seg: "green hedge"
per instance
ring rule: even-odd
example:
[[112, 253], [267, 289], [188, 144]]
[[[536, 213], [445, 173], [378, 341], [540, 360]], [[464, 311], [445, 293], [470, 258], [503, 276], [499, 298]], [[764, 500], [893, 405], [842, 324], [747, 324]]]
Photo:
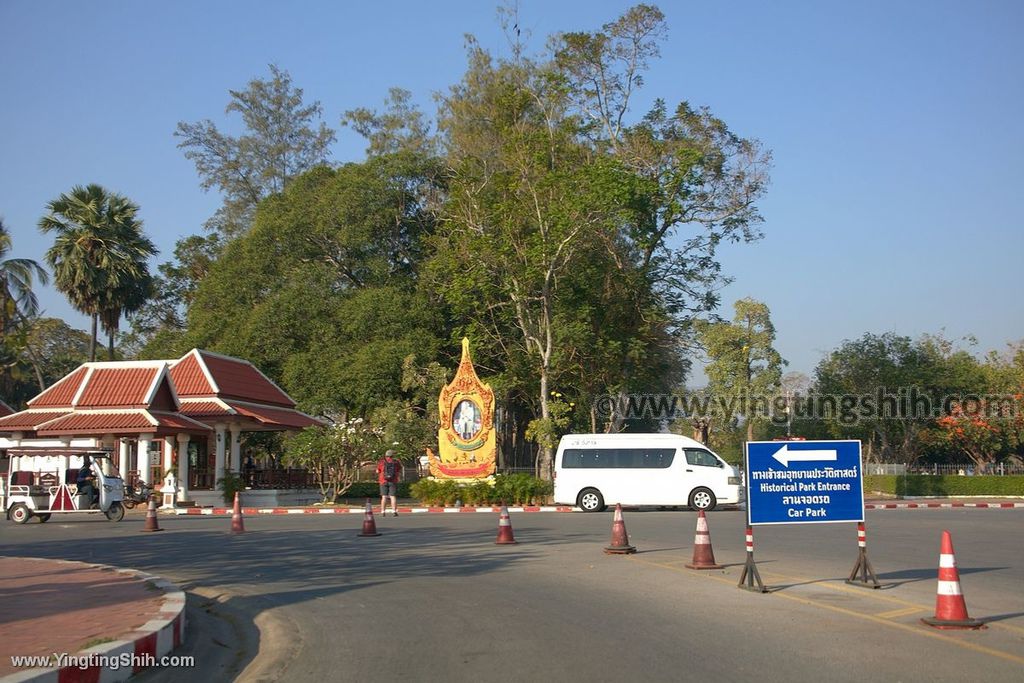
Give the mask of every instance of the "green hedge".
[[509, 475], [496, 475], [492, 481], [485, 480], [469, 483], [461, 483], [449, 480], [439, 480], [423, 479], [413, 484], [410, 493], [426, 505], [453, 505], [458, 499], [466, 506], [485, 505], [496, 505], [504, 502], [511, 505], [542, 504], [553, 491], [553, 484], [527, 474], [520, 473]]
[[1024, 496], [1024, 476], [967, 476], [945, 475], [864, 475], [864, 487], [866, 493], [875, 492], [887, 493], [899, 496], [974, 496], [981, 495], [1004, 496]]
[[[345, 493], [338, 497], [339, 502], [346, 500], [350, 502], [356, 500], [370, 498], [380, 498], [380, 492], [379, 484], [374, 482], [356, 482]], [[411, 498], [410, 491], [411, 484], [407, 482], [397, 483], [396, 492], [397, 498]]]

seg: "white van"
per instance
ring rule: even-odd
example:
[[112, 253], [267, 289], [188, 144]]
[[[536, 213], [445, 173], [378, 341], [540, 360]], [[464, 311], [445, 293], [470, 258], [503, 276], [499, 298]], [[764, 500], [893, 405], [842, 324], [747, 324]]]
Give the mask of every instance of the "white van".
[[570, 434], [562, 437], [555, 458], [554, 496], [556, 504], [575, 505], [588, 512], [602, 511], [609, 504], [672, 506], [688, 506], [694, 509], [711, 510], [718, 504], [738, 503], [741, 499], [741, 479], [737, 469], [729, 465], [698, 441], [676, 434], [621, 434]]

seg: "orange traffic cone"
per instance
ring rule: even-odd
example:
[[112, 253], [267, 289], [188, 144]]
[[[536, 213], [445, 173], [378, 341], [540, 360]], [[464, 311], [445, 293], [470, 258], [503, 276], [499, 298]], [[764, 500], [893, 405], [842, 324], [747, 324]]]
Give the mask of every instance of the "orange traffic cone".
[[984, 622], [976, 619], [971, 619], [968, 615], [964, 598], [960, 588], [959, 575], [956, 564], [950, 533], [944, 529], [942, 533], [938, 575], [937, 594], [935, 614], [934, 618], [922, 618], [923, 623], [941, 629], [974, 629], [985, 628]]
[[603, 549], [606, 554], [631, 554], [636, 552], [636, 547], [629, 544], [629, 541], [622, 513], [621, 504], [616, 504], [613, 520], [611, 544]]
[[377, 531], [373, 515], [372, 505], [368, 497], [366, 504], [363, 524], [361, 533], [357, 535], [360, 537], [374, 537], [382, 535]]
[[706, 569], [720, 569], [724, 567], [716, 563], [713, 553], [709, 531], [704, 510], [699, 510], [696, 528], [693, 557], [692, 562], [685, 565], [688, 568], [701, 570]]
[[517, 542], [514, 538], [513, 532], [507, 507], [503, 502], [500, 513], [498, 532], [495, 544], [516, 544]]
[[244, 523], [240, 503], [240, 495], [236, 490], [234, 499], [231, 528], [231, 533], [236, 534], [240, 534], [245, 532]]
[[151, 496], [149, 499], [146, 518], [144, 527], [142, 531], [147, 532], [153, 532], [162, 531], [158, 524], [156, 502], [155, 498]]

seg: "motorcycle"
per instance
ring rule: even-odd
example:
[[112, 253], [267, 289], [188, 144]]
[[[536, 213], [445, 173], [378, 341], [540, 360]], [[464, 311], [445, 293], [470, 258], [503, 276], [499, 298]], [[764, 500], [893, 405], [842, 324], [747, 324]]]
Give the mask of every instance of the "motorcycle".
[[131, 485], [126, 485], [124, 495], [123, 504], [127, 509], [132, 509], [138, 504], [146, 504], [151, 496], [153, 491], [152, 487], [141, 481]]

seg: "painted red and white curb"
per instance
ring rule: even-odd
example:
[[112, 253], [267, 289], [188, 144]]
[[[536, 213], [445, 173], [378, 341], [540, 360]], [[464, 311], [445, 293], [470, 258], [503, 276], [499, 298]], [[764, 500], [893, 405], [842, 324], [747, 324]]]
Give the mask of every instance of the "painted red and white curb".
[[[1024, 502], [930, 503], [902, 502], [898, 503], [865, 503], [865, 510], [918, 509], [955, 508], [1024, 509]], [[364, 514], [364, 507], [314, 507], [241, 508], [244, 515], [285, 515], [290, 514], [301, 515]], [[501, 512], [501, 506], [434, 507], [398, 507], [400, 514], [439, 513], [482, 513], [495, 514]], [[179, 516], [224, 516], [232, 514], [232, 509], [226, 507], [176, 508], [172, 513]], [[580, 512], [580, 508], [569, 506], [520, 506], [507, 508], [510, 513], [555, 512]], [[723, 506], [720, 510], [729, 510], [744, 509], [736, 506]]]
[[135, 674], [149, 666], [154, 666], [184, 642], [186, 619], [185, 613], [186, 595], [178, 586], [160, 577], [137, 570], [120, 568], [107, 565], [60, 560], [51, 560], [54, 562], [116, 572], [144, 581], [164, 592], [163, 603], [154, 618], [118, 640], [99, 644], [69, 655], [77, 662], [97, 663], [91, 666], [72, 666], [28, 669], [0, 677], [0, 683], [72, 683], [83, 681], [102, 683], [114, 683], [127, 680]]
[[986, 502], [968, 503], [960, 502], [938, 503], [927, 503], [902, 502], [898, 503], [873, 503], [865, 504], [865, 509], [870, 510], [909, 509], [962, 508], [1003, 509], [1024, 508], [1024, 503], [1004, 502]]
[[[246, 515], [324, 514], [365, 514], [365, 507], [291, 507], [269, 508], [243, 508], [242, 513]], [[488, 513], [493, 514], [501, 512], [502, 506], [473, 507], [466, 506], [458, 508], [450, 507], [398, 507], [399, 514], [436, 513]], [[173, 513], [180, 516], [203, 515], [231, 515], [232, 508], [176, 508]], [[579, 509], [571, 506], [522, 506], [507, 508], [509, 512], [571, 512]]]

